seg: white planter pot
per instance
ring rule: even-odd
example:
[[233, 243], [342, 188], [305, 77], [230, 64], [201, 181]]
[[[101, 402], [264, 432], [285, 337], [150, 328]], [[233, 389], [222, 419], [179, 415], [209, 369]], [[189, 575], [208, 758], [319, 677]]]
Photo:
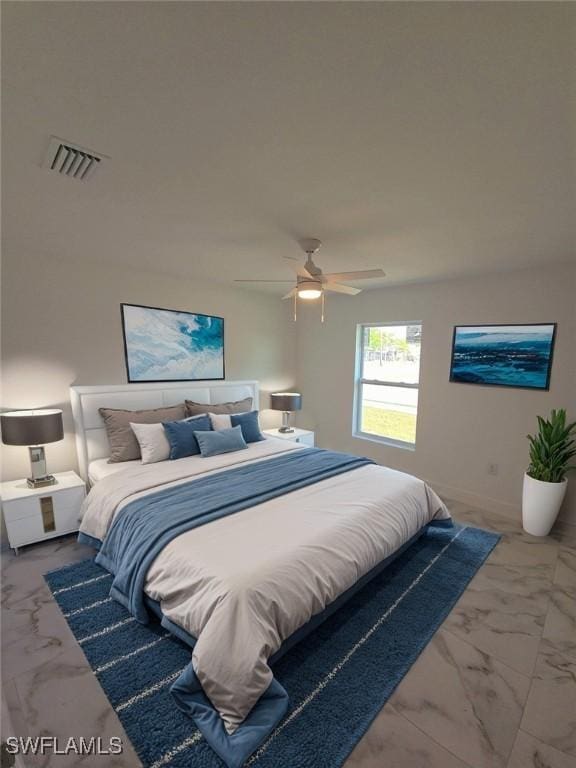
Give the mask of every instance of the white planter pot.
[[556, 519], [566, 492], [567, 484], [567, 478], [559, 483], [546, 482], [537, 480], [525, 473], [523, 487], [522, 510], [523, 527], [525, 531], [534, 536], [546, 536], [550, 531]]

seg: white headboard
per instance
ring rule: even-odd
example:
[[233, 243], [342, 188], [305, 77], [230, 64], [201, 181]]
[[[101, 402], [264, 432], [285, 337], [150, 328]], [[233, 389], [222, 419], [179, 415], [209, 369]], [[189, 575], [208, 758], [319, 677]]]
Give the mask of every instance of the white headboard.
[[257, 381], [200, 381], [196, 382], [156, 383], [117, 385], [75, 386], [70, 388], [71, 403], [75, 426], [76, 440], [80, 473], [84, 480], [88, 481], [88, 466], [90, 462], [109, 455], [109, 447], [102, 418], [99, 413], [99, 408], [106, 407], [132, 410], [154, 408], [178, 404], [188, 399], [209, 405], [252, 397], [254, 410], [259, 408], [259, 390]]

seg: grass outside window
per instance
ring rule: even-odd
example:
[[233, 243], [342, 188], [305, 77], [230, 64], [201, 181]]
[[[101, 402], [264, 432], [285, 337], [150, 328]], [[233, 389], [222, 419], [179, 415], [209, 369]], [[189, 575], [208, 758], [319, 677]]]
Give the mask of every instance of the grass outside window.
[[401, 412], [373, 406], [362, 406], [361, 429], [362, 433], [385, 437], [409, 443], [415, 443], [416, 433], [416, 414]]

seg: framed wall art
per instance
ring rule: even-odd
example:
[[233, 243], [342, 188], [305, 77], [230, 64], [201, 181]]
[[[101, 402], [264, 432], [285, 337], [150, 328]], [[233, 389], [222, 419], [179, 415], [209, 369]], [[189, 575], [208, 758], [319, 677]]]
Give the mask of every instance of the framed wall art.
[[483, 385], [548, 390], [549, 386], [556, 329], [556, 323], [542, 324], [455, 326], [453, 337], [450, 376], [450, 381], [454, 382]]
[[145, 306], [121, 303], [121, 312], [128, 383], [145, 382], [209, 380], [222, 380], [225, 376], [224, 351], [224, 318], [216, 316]]

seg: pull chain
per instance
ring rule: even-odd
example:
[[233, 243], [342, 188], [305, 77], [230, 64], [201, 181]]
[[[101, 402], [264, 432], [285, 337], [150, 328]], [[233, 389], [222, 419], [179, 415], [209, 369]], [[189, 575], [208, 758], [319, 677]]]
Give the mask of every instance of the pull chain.
[[297, 291], [295, 291], [294, 294], [294, 306], [293, 310], [294, 314], [293, 317], [295, 323], [297, 320]]
[[325, 317], [325, 293], [326, 292], [322, 291], [321, 298], [321, 322], [324, 323]]

